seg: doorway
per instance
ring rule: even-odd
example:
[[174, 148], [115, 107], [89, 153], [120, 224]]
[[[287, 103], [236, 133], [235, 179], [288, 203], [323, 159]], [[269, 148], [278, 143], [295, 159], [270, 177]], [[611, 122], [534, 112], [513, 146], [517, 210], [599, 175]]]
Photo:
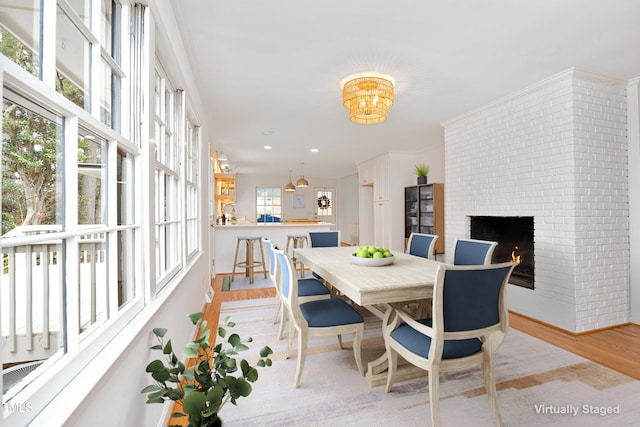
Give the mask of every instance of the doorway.
[[326, 188], [314, 188], [314, 219], [318, 219], [322, 222], [326, 222], [336, 224], [336, 192], [335, 188]]

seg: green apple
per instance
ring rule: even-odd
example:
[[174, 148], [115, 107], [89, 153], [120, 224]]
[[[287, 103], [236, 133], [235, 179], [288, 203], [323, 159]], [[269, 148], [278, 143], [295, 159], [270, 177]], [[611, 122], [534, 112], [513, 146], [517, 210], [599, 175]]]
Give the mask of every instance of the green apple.
[[378, 251], [377, 251], [373, 253], [372, 257], [375, 258], [383, 258], [384, 256], [382, 252]]
[[389, 250], [385, 250], [383, 254], [384, 257], [387, 258], [392, 256], [392, 254]]

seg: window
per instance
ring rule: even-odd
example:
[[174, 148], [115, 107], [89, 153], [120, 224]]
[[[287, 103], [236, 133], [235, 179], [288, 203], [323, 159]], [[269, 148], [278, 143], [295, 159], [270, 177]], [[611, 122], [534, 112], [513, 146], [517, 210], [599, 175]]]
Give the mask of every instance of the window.
[[90, 88], [92, 39], [88, 37], [90, 33], [89, 29], [81, 25], [78, 15], [74, 11], [61, 3], [58, 7], [58, 12], [56, 16], [56, 32], [61, 35], [56, 38], [56, 75], [55, 80], [56, 90], [78, 106], [90, 112], [91, 108], [91, 95]]
[[[134, 177], [136, 156], [126, 151], [132, 146], [108, 138], [102, 129], [95, 128], [72, 117], [46, 109], [36, 101], [5, 88], [3, 92], [2, 191], [3, 215], [1, 313], [0, 324], [2, 337], [2, 362], [11, 365], [37, 360], [47, 368], [45, 361], [75, 356], [93, 340], [92, 335], [111, 319], [118, 316], [125, 303], [134, 300], [140, 285], [141, 267], [136, 264], [136, 242], [140, 235], [140, 226], [133, 221], [135, 205], [133, 187], [126, 188], [126, 180]], [[3, 402], [13, 399], [24, 385], [13, 387], [9, 387], [3, 395]], [[110, 215], [105, 200], [115, 200], [115, 208]]]
[[199, 170], [198, 153], [200, 152], [199, 135], [199, 128], [193, 125], [192, 120], [188, 119], [186, 128], [185, 167], [185, 193], [186, 239], [187, 256], [190, 257], [196, 252], [199, 247], [198, 239], [199, 221], [199, 203], [198, 192]]
[[[1, 161], [2, 228], [0, 306], [0, 348], [3, 372], [14, 367], [36, 369], [30, 376], [11, 384], [4, 379], [0, 424], [27, 425], [104, 347], [141, 313], [145, 303], [181, 273], [200, 250], [200, 179], [201, 140], [196, 111], [187, 115], [185, 92], [175, 89], [160, 66], [149, 77], [147, 68], [149, 28], [145, 28], [148, 11], [140, 3], [116, 0], [23, 0], [0, 6], [0, 73], [3, 121]], [[146, 91], [155, 84], [155, 109], [147, 110], [154, 103]], [[144, 222], [148, 211], [155, 212], [155, 221]], [[25, 404], [29, 403], [29, 413], [20, 413]], [[148, 135], [149, 122], [156, 131]]]
[[162, 288], [178, 271], [182, 261], [181, 208], [179, 201], [181, 196], [180, 189], [180, 173], [178, 161], [179, 147], [177, 123], [181, 116], [180, 109], [183, 102], [182, 93], [174, 90], [162, 71], [160, 68], [156, 71], [155, 86], [155, 135], [156, 150], [155, 175], [156, 251], [156, 291]]
[[[2, 261], [0, 296], [0, 347], [3, 372], [28, 367], [36, 371], [23, 381], [4, 381], [2, 421], [23, 425], [28, 423], [12, 420], [25, 414], [12, 413], [12, 408], [19, 408], [23, 393], [42, 372], [52, 373], [65, 370], [62, 380], [46, 385], [44, 395], [54, 395], [95, 354], [139, 312], [143, 304], [142, 235], [140, 221], [136, 217], [141, 201], [148, 196], [135, 182], [140, 173], [141, 149], [119, 132], [121, 98], [130, 96], [118, 81], [127, 75], [118, 62], [122, 49], [121, 40], [129, 40], [128, 29], [134, 25], [120, 25], [120, 14], [125, 7], [115, 1], [101, 0], [103, 19], [100, 36], [91, 28], [92, 12], [100, 2], [83, 0], [49, 2], [25, 0], [17, 6], [0, 5], [0, 53], [21, 68], [3, 66], [2, 109]], [[46, 404], [47, 400], [34, 398], [28, 401], [34, 416]], [[104, 73], [91, 69], [92, 58], [102, 58]], [[50, 97], [52, 90], [62, 93], [63, 97]], [[35, 85], [33, 75], [42, 81]], [[28, 391], [32, 397], [39, 389]]]
[[[2, 181], [2, 254], [3, 264], [0, 293], [0, 321], [2, 341], [2, 363], [22, 363], [36, 359], [43, 360], [66, 351], [62, 334], [66, 325], [62, 308], [63, 298], [62, 292], [63, 268], [66, 259], [65, 240], [56, 237], [63, 231], [64, 217], [63, 188], [56, 184], [64, 179], [63, 118], [13, 93], [5, 91], [3, 100]], [[43, 342], [30, 342], [29, 335], [43, 338]], [[7, 396], [3, 391], [3, 402], [13, 392], [9, 387]], [[29, 354], [38, 354], [38, 357], [25, 357]], [[26, 244], [27, 238], [31, 244]]]
[[282, 212], [282, 204], [281, 187], [257, 187], [256, 196], [257, 217], [259, 222], [278, 222], [281, 220]]
[[40, 4], [41, 0], [22, 0], [21, 7], [16, 7], [11, 5], [6, 2], [0, 6], [0, 52], [31, 74], [37, 77], [41, 77], [41, 47], [40, 43], [41, 37], [41, 28], [36, 24], [40, 22]]

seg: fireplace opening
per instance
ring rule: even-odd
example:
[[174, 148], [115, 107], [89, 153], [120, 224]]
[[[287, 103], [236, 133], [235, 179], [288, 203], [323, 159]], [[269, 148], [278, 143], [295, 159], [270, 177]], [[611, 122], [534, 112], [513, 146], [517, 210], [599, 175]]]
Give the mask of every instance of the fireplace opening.
[[517, 262], [510, 279], [509, 283], [534, 290], [534, 217], [506, 217], [484, 216], [472, 216], [471, 220], [470, 235], [472, 239], [488, 240], [499, 242], [492, 256], [492, 263], [497, 263], [509, 261]]

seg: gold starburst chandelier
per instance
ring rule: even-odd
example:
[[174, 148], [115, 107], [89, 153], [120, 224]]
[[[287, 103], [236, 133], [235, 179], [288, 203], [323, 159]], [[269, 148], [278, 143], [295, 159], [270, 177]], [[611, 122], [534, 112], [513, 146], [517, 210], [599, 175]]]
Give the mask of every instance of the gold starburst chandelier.
[[387, 119], [387, 112], [394, 102], [394, 91], [395, 81], [392, 77], [373, 72], [352, 74], [341, 81], [341, 85], [343, 93], [343, 105], [350, 111], [350, 121], [361, 124], [374, 124], [382, 122]]

